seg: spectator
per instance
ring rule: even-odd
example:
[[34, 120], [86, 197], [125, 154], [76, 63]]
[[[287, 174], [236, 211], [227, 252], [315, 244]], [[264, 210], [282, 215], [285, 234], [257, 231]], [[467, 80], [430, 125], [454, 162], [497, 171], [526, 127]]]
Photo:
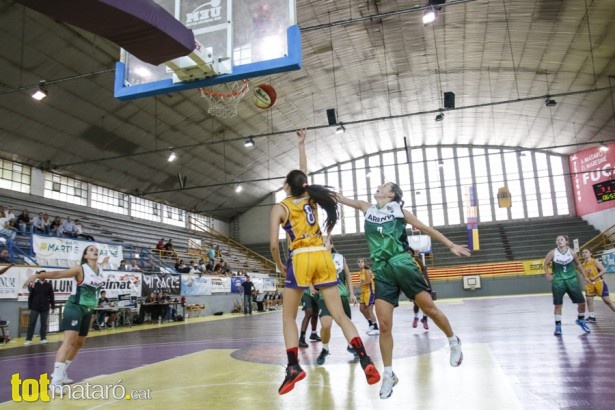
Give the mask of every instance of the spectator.
[[210, 248], [208, 249], [207, 254], [210, 262], [212, 266], [214, 265], [216, 257], [216, 249], [214, 248], [214, 244], [212, 243]]
[[23, 209], [22, 213], [17, 217], [16, 222], [17, 226], [20, 231], [27, 232], [32, 232], [32, 220], [27, 209]]
[[13, 225], [14, 220], [10, 219], [6, 216], [0, 218], [0, 236], [10, 239], [11, 243], [13, 241], [16, 235], [16, 231]]
[[[28, 307], [30, 310], [29, 324], [26, 339], [23, 345], [31, 345], [37, 320], [40, 314], [40, 343], [44, 344], [48, 343], [46, 337], [48, 325], [49, 310], [55, 310], [54, 293], [52, 285], [43, 278], [39, 278], [33, 283], [28, 286], [29, 293], [28, 300]], [[38, 271], [37, 274], [45, 271]]]
[[82, 237], [89, 241], [95, 241], [94, 237], [92, 235], [86, 234], [83, 233], [83, 228], [80, 222], [81, 221], [77, 219], [74, 223], [73, 229], [73, 233], [75, 237]]
[[16, 215], [12, 212], [12, 208], [11, 207], [7, 207], [5, 210], [5, 216], [10, 223], [13, 228], [17, 229], [16, 220]]
[[7, 249], [3, 249], [0, 253], [0, 263], [7, 264], [11, 264], [12, 262], [12, 261], [9, 256], [9, 253]]
[[183, 260], [184, 259], [178, 259], [175, 265], [175, 268], [178, 273], [189, 273], [190, 271], [190, 267], [185, 264]]
[[244, 315], [252, 315], [252, 292], [255, 288], [253, 282], [250, 281], [250, 277], [246, 276], [247, 277], [242, 285], [244, 296]]
[[50, 229], [51, 235], [60, 237], [64, 235], [63, 234], [62, 227], [63, 223], [60, 216], [56, 216], [50, 225]]
[[71, 219], [68, 215], [65, 220], [62, 224], [61, 227], [63, 236], [68, 237], [75, 238], [76, 236], [74, 226], [74, 224]]
[[117, 270], [120, 271], [130, 271], [129, 267], [126, 265], [126, 261], [122, 259]]
[[[102, 328], [106, 326], [111, 328], [115, 322], [116, 316], [115, 312], [102, 311], [98, 313], [97, 319], [97, 323], [100, 328]], [[106, 291], [102, 289], [98, 302], [98, 307], [106, 308], [110, 306], [110, 302], [106, 295]]]
[[136, 259], [134, 259], [131, 261], [131, 265], [128, 268], [129, 271], [136, 272], [140, 272], [141, 270], [141, 269], [138, 265]]
[[210, 273], [210, 274], [214, 272], [214, 265], [211, 261], [206, 265], [205, 269], [205, 273]]
[[166, 257], [175, 258], [177, 258], [177, 255], [173, 247], [172, 239], [169, 239], [167, 243], [164, 246], [164, 248], [166, 252]]
[[50, 231], [50, 222], [47, 216], [47, 221], [45, 221], [45, 215], [42, 211], [37, 215], [39, 216], [34, 217], [32, 222], [33, 230], [34, 233], [38, 233], [42, 234], [49, 235]]
[[191, 274], [196, 274], [200, 275], [203, 273], [200, 268], [198, 264], [196, 262], [192, 262], [190, 271], [188, 272]]

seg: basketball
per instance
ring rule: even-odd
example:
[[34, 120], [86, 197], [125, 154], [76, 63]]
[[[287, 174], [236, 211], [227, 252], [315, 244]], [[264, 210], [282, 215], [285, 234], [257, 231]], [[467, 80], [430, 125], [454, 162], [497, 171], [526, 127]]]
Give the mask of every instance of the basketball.
[[275, 89], [271, 85], [267, 84], [260, 84], [254, 88], [252, 98], [254, 104], [258, 107], [262, 109], [266, 109], [270, 108], [275, 104], [277, 96]]

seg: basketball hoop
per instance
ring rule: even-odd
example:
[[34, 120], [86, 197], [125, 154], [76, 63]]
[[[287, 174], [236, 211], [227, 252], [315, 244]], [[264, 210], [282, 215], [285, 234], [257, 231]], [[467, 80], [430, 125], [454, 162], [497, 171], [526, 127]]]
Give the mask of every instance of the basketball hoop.
[[220, 84], [205, 88], [200, 88], [201, 96], [207, 100], [209, 106], [208, 113], [212, 115], [224, 118], [231, 118], [237, 115], [237, 105], [249, 90], [248, 81], [244, 79], [245, 80], [236, 81]]

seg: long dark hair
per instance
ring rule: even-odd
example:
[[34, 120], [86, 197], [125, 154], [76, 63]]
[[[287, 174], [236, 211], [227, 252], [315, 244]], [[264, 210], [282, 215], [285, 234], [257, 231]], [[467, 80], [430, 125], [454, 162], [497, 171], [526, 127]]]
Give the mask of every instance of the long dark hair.
[[399, 185], [393, 182], [390, 182], [391, 190], [394, 194], [395, 195], [393, 199], [393, 201], [400, 203], [400, 204], [403, 209], [404, 204], [403, 197], [403, 192], [399, 186]]
[[89, 248], [90, 247], [95, 245], [88, 245], [84, 250], [81, 259], [80, 265], [84, 265], [82, 264], [87, 263], [87, 259], [85, 257]]
[[336, 193], [328, 187], [320, 185], [308, 185], [308, 179], [306, 174], [299, 170], [293, 170], [287, 174], [286, 181], [290, 188], [290, 192], [293, 197], [300, 197], [307, 192], [310, 198], [310, 205], [316, 204], [325, 210], [327, 217], [325, 221], [325, 230], [329, 234], [337, 222], [339, 217], [336, 197]]

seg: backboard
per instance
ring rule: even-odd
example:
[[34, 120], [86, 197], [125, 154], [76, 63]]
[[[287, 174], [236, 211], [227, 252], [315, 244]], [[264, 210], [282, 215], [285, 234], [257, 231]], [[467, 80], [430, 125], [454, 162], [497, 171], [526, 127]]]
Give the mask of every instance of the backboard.
[[[156, 66], [144, 62], [122, 49], [120, 60], [116, 65], [116, 72], [114, 94], [119, 100], [128, 100], [210, 86], [222, 83], [294, 70], [301, 69], [301, 45], [300, 30], [296, 23], [296, 0], [154, 0], [193, 32], [198, 45], [191, 57], [184, 57]], [[189, 67], [196, 62], [201, 62], [197, 67]]]

